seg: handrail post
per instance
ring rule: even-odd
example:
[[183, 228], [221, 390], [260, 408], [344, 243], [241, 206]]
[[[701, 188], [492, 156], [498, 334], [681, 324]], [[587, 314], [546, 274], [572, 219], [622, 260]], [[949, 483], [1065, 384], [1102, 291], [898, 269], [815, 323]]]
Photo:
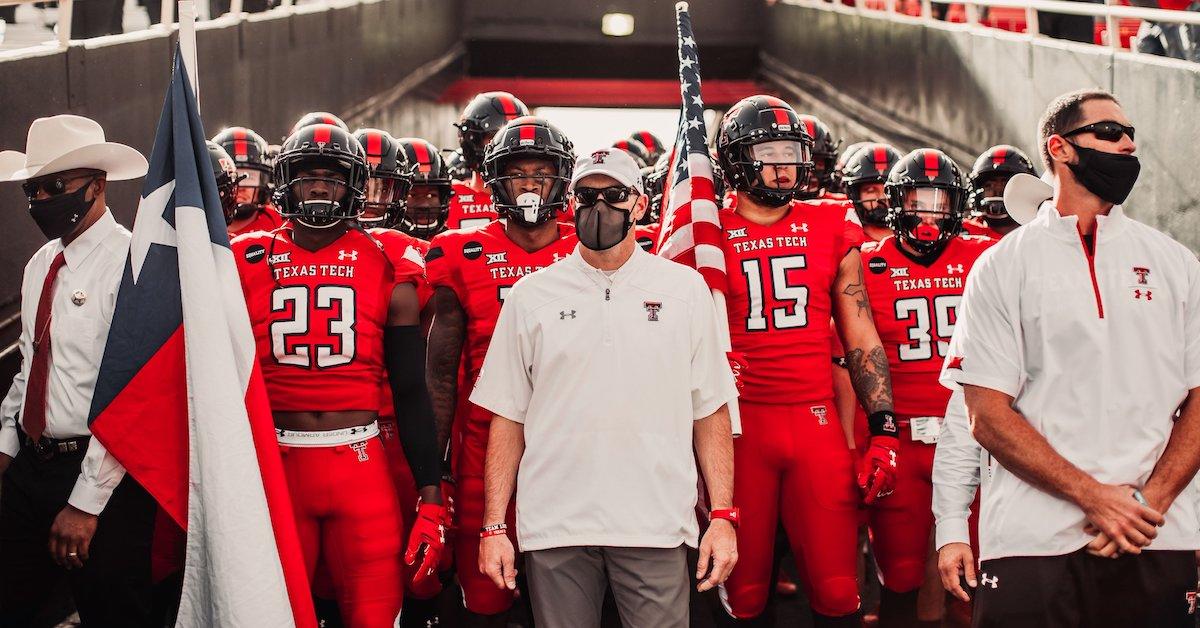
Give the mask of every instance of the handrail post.
[[1105, 0], [1105, 13], [1106, 29], [1110, 48], [1114, 50], [1121, 50], [1119, 19], [1114, 15], [1109, 7], [1113, 5], [1116, 0]]
[[978, 7], [973, 0], [965, 0], [964, 5], [966, 17], [966, 23], [970, 26], [977, 26], [979, 23]]
[[174, 22], [174, 10], [175, 0], [162, 0], [160, 14], [160, 25], [169, 30]]
[[921, 0], [921, 17], [926, 20], [931, 20], [933, 15], [932, 8], [932, 4], [931, 0]]
[[1040, 34], [1040, 30], [1038, 22], [1038, 11], [1032, 4], [1026, 5], [1026, 33], [1031, 37], [1036, 37]]
[[72, 27], [73, 7], [73, 0], [59, 0], [58, 7], [57, 40], [60, 48], [65, 50], [69, 47], [70, 43]]

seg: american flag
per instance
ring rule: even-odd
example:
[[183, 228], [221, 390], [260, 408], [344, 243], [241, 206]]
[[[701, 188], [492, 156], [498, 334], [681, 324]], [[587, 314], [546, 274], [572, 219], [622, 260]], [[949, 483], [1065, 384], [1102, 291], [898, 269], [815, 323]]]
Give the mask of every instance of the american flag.
[[672, 152], [668, 193], [658, 245], [660, 255], [695, 268], [703, 275], [710, 288], [723, 292], [728, 290], [714, 182], [714, 170], [708, 150], [697, 48], [686, 1], [676, 4], [682, 106], [678, 133]]

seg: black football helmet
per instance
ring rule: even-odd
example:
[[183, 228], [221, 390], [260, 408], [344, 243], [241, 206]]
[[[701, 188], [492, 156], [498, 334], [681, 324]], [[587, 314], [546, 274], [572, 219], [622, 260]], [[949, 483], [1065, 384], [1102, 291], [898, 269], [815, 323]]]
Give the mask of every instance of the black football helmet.
[[[1008, 145], [998, 145], [988, 149], [978, 157], [968, 177], [968, 210], [981, 216], [990, 226], [1005, 226], [1015, 222], [1008, 213], [1003, 200], [1003, 187], [997, 195], [995, 182], [1002, 186], [1014, 175], [1023, 173], [1038, 176], [1029, 157], [1018, 148]], [[990, 195], [988, 187], [993, 188]]]
[[452, 179], [438, 149], [426, 140], [418, 138], [402, 138], [397, 142], [412, 167], [413, 177], [409, 200], [405, 207], [397, 228], [415, 237], [428, 240], [445, 229], [449, 213], [449, 204], [453, 196]]
[[640, 141], [633, 139], [623, 139], [616, 142], [611, 146], [629, 153], [640, 168], [646, 168], [653, 164], [649, 151]]
[[[922, 256], [936, 256], [960, 232], [966, 211], [966, 193], [961, 172], [956, 163], [940, 150], [922, 147], [906, 155], [892, 168], [885, 184], [891, 207], [890, 222], [896, 237]], [[930, 215], [934, 216], [932, 222], [926, 221]]]
[[234, 220], [237, 204], [236, 189], [239, 176], [235, 167], [234, 162], [224, 148], [212, 141], [206, 141], [206, 145], [226, 223], [227, 226]]
[[460, 116], [459, 122], [453, 125], [459, 130], [460, 149], [466, 166], [469, 171], [482, 172], [484, 153], [493, 136], [506, 124], [520, 117], [527, 116], [531, 113], [523, 102], [508, 92], [497, 91], [477, 94], [467, 105]]
[[893, 168], [903, 157], [898, 150], [887, 144], [866, 143], [849, 159], [842, 169], [842, 180], [845, 185], [847, 194], [861, 222], [878, 226], [888, 226], [889, 212], [889, 201], [886, 191], [881, 197], [873, 199], [862, 199], [863, 187], [868, 184], [885, 184]]
[[471, 176], [472, 172], [466, 165], [465, 159], [460, 149], [455, 150], [444, 152], [443, 159], [447, 169], [447, 173], [452, 180], [466, 180]]
[[405, 154], [400, 151], [397, 141], [385, 131], [367, 128], [355, 131], [353, 136], [364, 149], [369, 171], [362, 213], [358, 221], [365, 227], [377, 227], [394, 228], [401, 218], [413, 178], [410, 165]]
[[[741, 194], [746, 195], [767, 206], [780, 207], [790, 202], [807, 182], [813, 165], [811, 160], [812, 140], [794, 110], [785, 102], [772, 96], [758, 95], [743, 99], [728, 110], [721, 122], [716, 148], [720, 168], [726, 181]], [[788, 188], [766, 187], [761, 174], [768, 165], [776, 167], [791, 166], [796, 168], [795, 179]], [[756, 155], [755, 146], [768, 144], [785, 149], [788, 155]]]
[[648, 200], [648, 207], [638, 224], [647, 225], [654, 224], [660, 222], [665, 196], [664, 192], [669, 166], [669, 156], [665, 154], [652, 166], [643, 170], [643, 188]]
[[632, 133], [630, 138], [640, 142], [647, 150], [650, 156], [647, 161], [648, 165], [653, 166], [662, 155], [667, 152], [667, 148], [657, 136], [647, 130], [643, 130]]
[[246, 217], [259, 210], [269, 202], [272, 190], [271, 183], [272, 165], [267, 142], [259, 134], [245, 127], [231, 127], [223, 130], [213, 137], [212, 141], [221, 146], [233, 160], [239, 175], [236, 192], [237, 204], [235, 211], [237, 217]]
[[[497, 212], [509, 219], [530, 226], [551, 220], [566, 207], [568, 186], [573, 172], [575, 157], [572, 144], [559, 129], [544, 119], [532, 116], [524, 116], [514, 120], [501, 129], [486, 148], [483, 163], [483, 176], [493, 195], [493, 205]], [[549, 187], [543, 189], [540, 195], [530, 192], [516, 194], [517, 186], [526, 176], [505, 174], [506, 168], [512, 161], [524, 158], [536, 158], [548, 160], [555, 168], [554, 174], [536, 178], [548, 181]]]
[[830, 190], [833, 184], [833, 179], [836, 169], [837, 151], [841, 143], [840, 139], [835, 140], [831, 131], [827, 125], [814, 116], [803, 114], [798, 116], [807, 134], [813, 138], [812, 158], [813, 166], [809, 183], [799, 192], [798, 197], [804, 199], [813, 199], [818, 197], [822, 190]]
[[847, 163], [856, 153], [859, 149], [868, 144], [873, 143], [868, 141], [862, 141], [850, 145], [841, 151], [834, 166], [834, 171], [831, 178], [831, 184], [830, 191], [838, 193], [846, 193], [845, 185], [842, 179], [844, 169]]
[[344, 131], [349, 132], [349, 128], [341, 118], [331, 113], [322, 111], [317, 111], [304, 114], [293, 126], [289, 134], [289, 137], [301, 128], [315, 124], [328, 124], [338, 127]]
[[[274, 172], [275, 188], [273, 198], [275, 205], [282, 216], [310, 228], [328, 228], [342, 220], [358, 218], [362, 211], [369, 170], [365, 152], [361, 144], [347, 131], [328, 123], [305, 126], [285, 140], [275, 161]], [[316, 176], [303, 174], [314, 169], [334, 172], [333, 176]]]

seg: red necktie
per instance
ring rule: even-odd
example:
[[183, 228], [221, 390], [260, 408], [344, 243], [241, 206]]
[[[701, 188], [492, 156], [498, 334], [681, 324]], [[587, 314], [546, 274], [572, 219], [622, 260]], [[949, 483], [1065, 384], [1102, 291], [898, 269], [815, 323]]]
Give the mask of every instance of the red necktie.
[[25, 432], [35, 443], [39, 441], [46, 427], [46, 399], [51, 350], [51, 337], [49, 331], [52, 306], [53, 288], [58, 273], [65, 261], [64, 252], [59, 252], [52, 262], [46, 276], [38, 305], [34, 328], [33, 357], [25, 392], [25, 401], [22, 424]]

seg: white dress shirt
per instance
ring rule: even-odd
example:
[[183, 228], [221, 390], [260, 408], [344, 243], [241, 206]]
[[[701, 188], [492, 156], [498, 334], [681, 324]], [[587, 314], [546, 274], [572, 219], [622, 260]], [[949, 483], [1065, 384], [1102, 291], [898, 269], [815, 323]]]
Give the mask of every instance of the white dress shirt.
[[[1158, 231], [1127, 217], [1119, 206], [1098, 218], [1094, 255], [1088, 256], [1074, 216], [1063, 216], [1047, 202], [1031, 222], [1010, 234], [981, 257], [968, 279], [942, 377], [945, 385], [968, 384], [992, 389], [1014, 397], [1014, 406], [1061, 456], [1100, 482], [1144, 486], [1167, 445], [1177, 409], [1192, 388], [1200, 387], [1200, 263], [1192, 251]], [[992, 459], [982, 495], [980, 538], [981, 560], [1006, 557], [1063, 555], [1083, 548], [1094, 537], [1085, 532], [1086, 516], [1075, 504], [1030, 485]], [[1148, 549], [1191, 550], [1200, 548], [1200, 519], [1193, 489], [1189, 486], [1166, 513], [1166, 522]]]
[[692, 268], [649, 254], [636, 246], [630, 259], [610, 276], [589, 265], [577, 251], [562, 261], [523, 278], [508, 292], [471, 402], [523, 425], [526, 447], [519, 464], [516, 501], [519, 546], [526, 551], [569, 546], [675, 547], [697, 543], [698, 527], [695, 515], [697, 473], [693, 445], [694, 421], [710, 416], [738, 394], [721, 344], [715, 303], [701, 275]]
[[981, 468], [987, 464], [981, 459], [985, 454], [971, 433], [964, 396], [962, 390], [955, 390], [949, 400], [936, 447], [932, 473], [933, 493], [932, 504], [936, 523], [935, 532], [935, 549], [939, 549], [950, 543], [970, 543], [969, 523], [970, 509], [980, 484]]
[[[131, 233], [116, 222], [107, 209], [103, 216], [66, 247], [62, 266], [55, 281], [51, 309], [51, 352], [47, 388], [45, 437], [58, 439], [90, 436], [87, 420], [129, 247]], [[18, 418], [24, 407], [25, 391], [33, 356], [32, 341], [39, 302], [47, 273], [54, 258], [64, 249], [60, 239], [54, 239], [36, 252], [25, 267], [22, 285], [21, 330], [19, 345], [22, 357], [22, 366], [0, 408], [0, 452], [15, 457], [19, 451]], [[83, 460], [79, 477], [67, 502], [82, 511], [99, 515], [126, 471], [98, 440], [92, 438]]]

